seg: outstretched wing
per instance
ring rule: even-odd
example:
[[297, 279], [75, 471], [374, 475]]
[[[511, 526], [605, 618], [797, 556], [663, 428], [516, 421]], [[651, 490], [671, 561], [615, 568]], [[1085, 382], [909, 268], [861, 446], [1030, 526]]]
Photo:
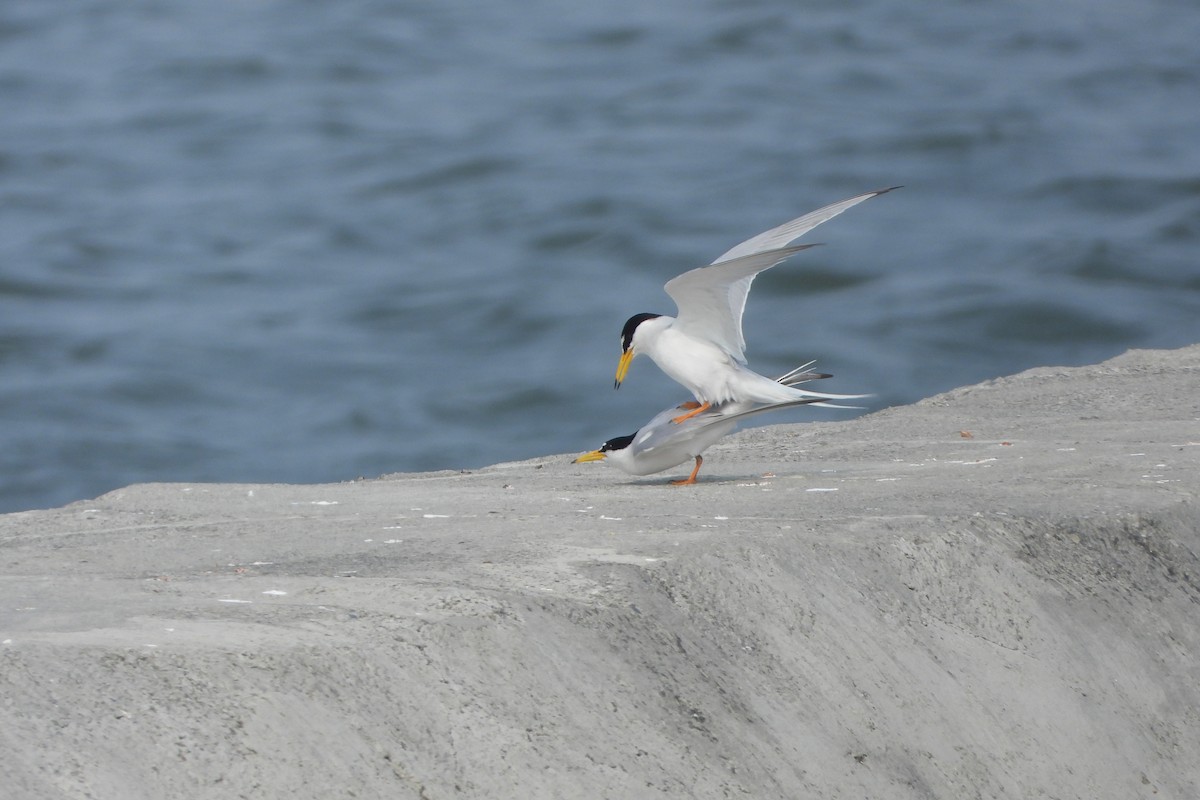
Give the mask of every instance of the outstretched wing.
[[742, 332], [742, 317], [746, 300], [752, 281], [757, 274], [779, 263], [794, 253], [816, 245], [803, 245], [756, 253], [709, 266], [695, 269], [678, 276], [667, 283], [665, 289], [675, 302], [678, 309], [676, 328], [695, 338], [712, 342], [738, 361], [744, 363], [744, 340]]
[[684, 273], [666, 284], [666, 291], [676, 302], [679, 311], [676, 324], [692, 336], [711, 341], [741, 363], [745, 363], [742, 321], [747, 296], [754, 278], [758, 273], [775, 265], [803, 247], [784, 247], [800, 236], [857, 204], [900, 187], [891, 188], [865, 193], [824, 207], [760, 234], [739, 244], [715, 260], [712, 265]]
[[755, 253], [784, 247], [805, 233], [854, 206], [866, 200], [902, 187], [894, 186], [886, 189], [869, 192], [835, 203], [831, 204], [757, 235], [737, 245], [715, 260], [715, 264]]

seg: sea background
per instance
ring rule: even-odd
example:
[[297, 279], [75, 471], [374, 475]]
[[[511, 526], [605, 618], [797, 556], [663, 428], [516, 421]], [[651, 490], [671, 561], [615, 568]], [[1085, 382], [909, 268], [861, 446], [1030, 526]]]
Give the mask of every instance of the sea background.
[[[137, 482], [329, 482], [403, 471], [462, 469], [550, 454], [577, 454], [634, 428], [686, 394], [641, 358], [618, 393], [612, 387], [622, 322], [635, 311], [673, 312], [661, 284], [758, 232], [833, 201], [896, 183], [904, 188], [856, 207], [803, 239], [825, 243], [757, 279], [745, 320], [750, 366], [771, 375], [816, 358], [831, 391], [872, 392], [871, 411], [1035, 366], [1093, 363], [1132, 348], [1172, 348], [1200, 341], [1200, 6], [1193, 0], [1116, 1], [664, 0], [653, 2], [385, 2], [381, 0], [6, 0], [0, 7], [0, 511], [56, 506]], [[803, 409], [761, 423], [850, 419], [855, 412]], [[593, 464], [597, 482], [625, 478]]]

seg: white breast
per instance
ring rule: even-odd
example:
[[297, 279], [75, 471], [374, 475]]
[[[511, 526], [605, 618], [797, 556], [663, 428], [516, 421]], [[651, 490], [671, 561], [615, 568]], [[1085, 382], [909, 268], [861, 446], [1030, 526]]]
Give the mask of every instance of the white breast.
[[673, 328], [668, 327], [641, 348], [658, 366], [667, 375], [691, 391], [698, 401], [716, 405], [735, 398], [730, 382], [738, 366], [731, 356], [713, 343], [694, 338]]

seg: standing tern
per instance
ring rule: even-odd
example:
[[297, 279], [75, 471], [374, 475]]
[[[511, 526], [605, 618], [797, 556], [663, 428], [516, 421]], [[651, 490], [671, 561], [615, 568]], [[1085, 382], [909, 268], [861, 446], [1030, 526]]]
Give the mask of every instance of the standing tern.
[[900, 187], [894, 187], [862, 194], [824, 207], [746, 240], [719, 257], [713, 264], [683, 273], [665, 284], [665, 290], [677, 304], [677, 317], [642, 312], [628, 319], [621, 333], [622, 350], [613, 387], [619, 389], [634, 357], [644, 352], [668, 375], [691, 391], [697, 403], [687, 412], [672, 418], [678, 424], [715, 406], [730, 403], [776, 404], [804, 399], [816, 405], [829, 406], [822, 401], [852, 399], [863, 396], [815, 393], [782, 384], [749, 369], [746, 365], [742, 319], [748, 292], [757, 274], [780, 263], [794, 253], [815, 245], [785, 246], [813, 228], [863, 201]]
[[[731, 403], [703, 411], [679, 423], [673, 421], [682, 410], [694, 409], [697, 404], [689, 401], [663, 410], [633, 434], [613, 438], [603, 443], [600, 448], [577, 457], [573, 464], [603, 460], [632, 475], [647, 475], [664, 471], [694, 458], [694, 468], [688, 478], [670, 481], [674, 485], [694, 484], [703, 461], [702, 454], [707, 448], [734, 430], [740, 422], [752, 416], [791, 407], [818, 403], [820, 398], [804, 398], [769, 404]], [[828, 374], [808, 372], [811, 362], [777, 379], [780, 384], [788, 386], [809, 380], [832, 377]]]

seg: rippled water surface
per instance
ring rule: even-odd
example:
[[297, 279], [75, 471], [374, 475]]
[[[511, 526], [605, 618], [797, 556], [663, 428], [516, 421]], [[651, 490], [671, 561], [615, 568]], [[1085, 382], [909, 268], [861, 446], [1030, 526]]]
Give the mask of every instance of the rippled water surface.
[[[201, 3], [5, 0], [0, 22], [0, 511], [57, 505], [139, 481], [331, 481], [398, 471], [470, 467], [551, 453], [578, 452], [633, 429], [682, 393], [642, 358], [619, 393], [611, 390], [621, 324], [632, 312], [673, 310], [660, 285], [759, 231], [834, 200], [896, 183], [906, 188], [858, 206], [807, 237], [823, 243], [757, 280], [745, 322], [751, 366], [775, 374], [812, 358], [836, 376], [830, 390], [875, 392], [872, 409], [1037, 365], [1090, 363], [1133, 347], [1176, 347], [1200, 339], [1200, 7], [1191, 0], [1129, 2], [793, 2], [437, 3], [293, 0], [210, 0]], [[851, 413], [808, 408], [775, 420], [846, 419]]]

